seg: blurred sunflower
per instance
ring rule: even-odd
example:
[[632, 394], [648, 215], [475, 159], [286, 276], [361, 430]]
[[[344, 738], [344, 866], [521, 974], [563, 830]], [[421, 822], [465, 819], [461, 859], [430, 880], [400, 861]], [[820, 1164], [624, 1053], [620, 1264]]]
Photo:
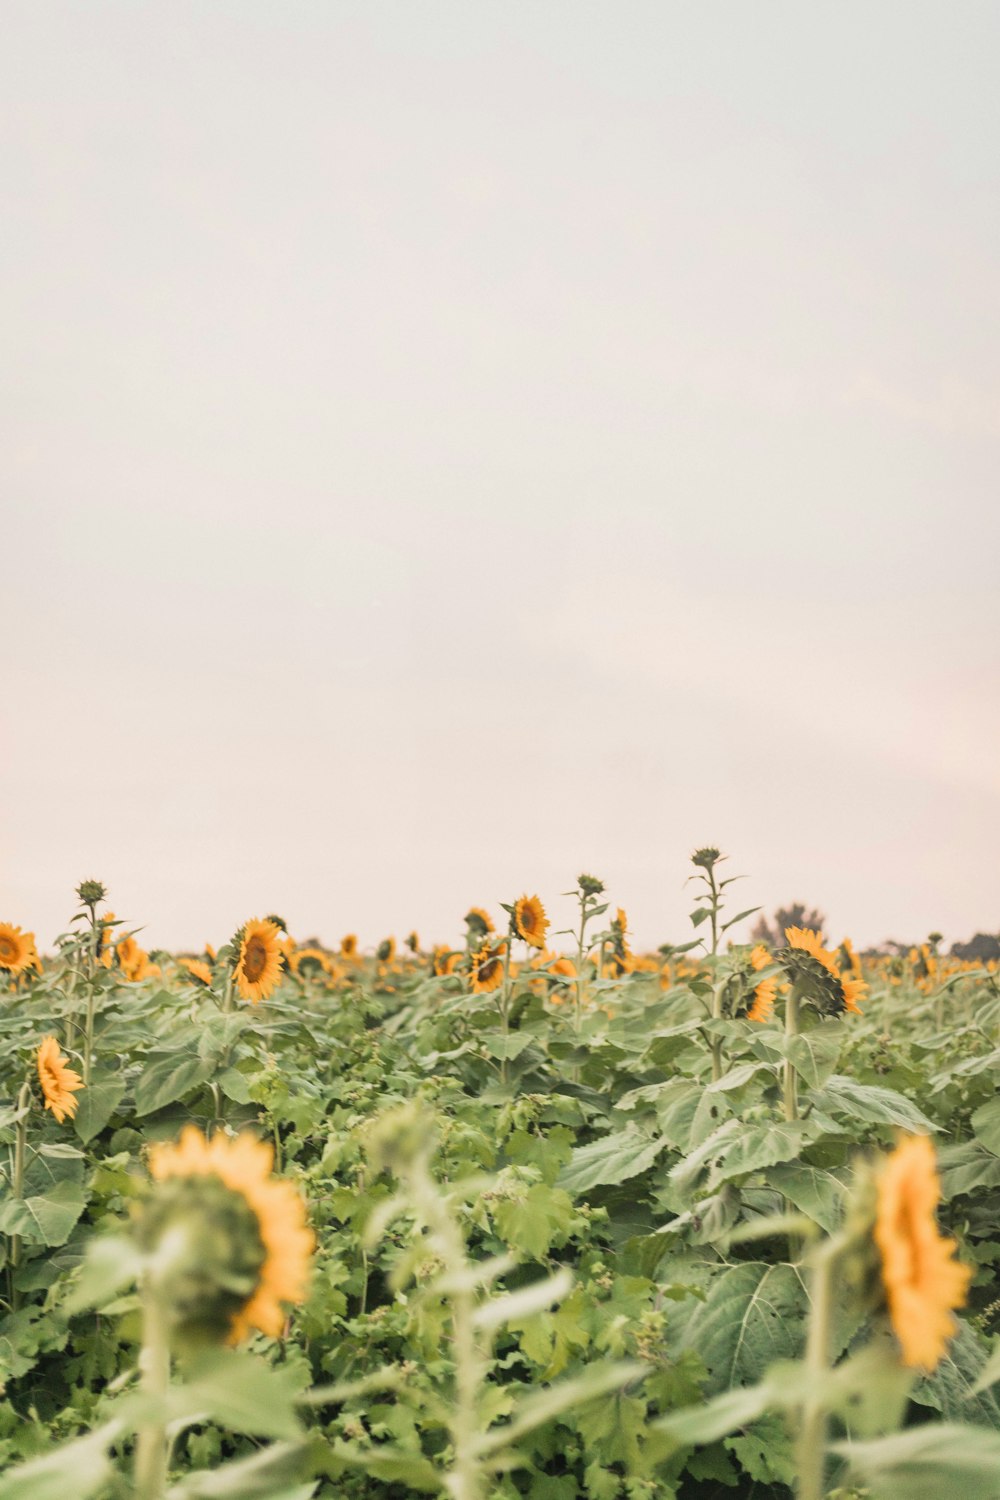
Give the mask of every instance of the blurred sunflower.
[[344, 936], [341, 941], [340, 948], [340, 953], [343, 958], [354, 958], [357, 953], [358, 940], [357, 935], [352, 933]]
[[396, 952], [396, 942], [394, 937], [391, 936], [381, 941], [376, 950], [376, 959], [381, 963], [389, 963], [393, 962]]
[[242, 930], [239, 956], [236, 964], [235, 975], [238, 992], [242, 998], [255, 1004], [267, 999], [273, 991], [280, 979], [282, 955], [279, 929], [272, 921], [255, 919], [248, 922]]
[[484, 937], [495, 930], [493, 920], [483, 908], [471, 907], [464, 919], [469, 931], [470, 938], [479, 938]]
[[907, 1366], [931, 1372], [940, 1361], [957, 1326], [952, 1312], [965, 1304], [972, 1271], [952, 1258], [958, 1243], [939, 1234], [935, 1214], [941, 1196], [933, 1146], [926, 1136], [904, 1138], [886, 1161], [877, 1179], [877, 1205], [874, 1238], [881, 1256], [881, 1277], [892, 1324]]
[[34, 944], [30, 934], [25, 934], [20, 927], [4, 922], [0, 922], [0, 968], [12, 975], [18, 975], [30, 966]]
[[[150, 1149], [150, 1172], [156, 1183], [176, 1182], [197, 1188], [197, 1179], [215, 1179], [240, 1200], [236, 1214], [220, 1215], [220, 1225], [232, 1235], [236, 1230], [241, 1242], [234, 1246], [234, 1259], [243, 1275], [222, 1283], [227, 1293], [228, 1342], [237, 1343], [256, 1328], [273, 1338], [280, 1336], [285, 1325], [285, 1305], [304, 1301], [315, 1238], [307, 1223], [305, 1202], [292, 1183], [272, 1177], [273, 1149], [247, 1132], [233, 1139], [217, 1132], [209, 1142], [193, 1124], [184, 1127], [178, 1144], [160, 1143]], [[175, 1214], [192, 1211], [196, 1196], [189, 1192], [187, 1201], [177, 1198], [167, 1208]]]
[[513, 921], [516, 934], [532, 947], [543, 948], [548, 925], [548, 920], [543, 906], [538, 896], [521, 896], [514, 905]]
[[201, 960], [182, 958], [179, 961], [182, 967], [193, 977], [206, 986], [211, 985], [212, 975], [209, 966]]
[[37, 1051], [36, 1066], [46, 1109], [51, 1110], [57, 1122], [61, 1125], [66, 1117], [73, 1118], [79, 1104], [74, 1095], [85, 1086], [79, 1074], [67, 1066], [68, 1059], [62, 1055], [56, 1037], [49, 1035], [44, 1038]]
[[493, 949], [487, 942], [471, 959], [470, 980], [472, 991], [478, 994], [491, 992], [499, 988], [503, 981], [503, 960], [507, 945], [502, 943]]
[[[777, 988], [777, 977], [772, 977], [759, 983], [754, 990], [754, 1000], [747, 1013], [747, 1019], [754, 1022], [766, 1022], [773, 1013]], [[764, 970], [771, 962], [771, 957], [766, 947], [762, 944], [758, 944], [751, 950], [750, 963], [755, 971]]]

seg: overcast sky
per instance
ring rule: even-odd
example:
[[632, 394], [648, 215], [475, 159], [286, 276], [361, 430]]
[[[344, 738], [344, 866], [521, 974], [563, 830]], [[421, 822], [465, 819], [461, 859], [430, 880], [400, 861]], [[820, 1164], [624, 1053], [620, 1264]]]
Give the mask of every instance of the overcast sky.
[[744, 906], [806, 899], [859, 942], [1000, 927], [1000, 88], [1000, 8], [991, 0], [938, 3], [588, 3], [584, 0], [134, 1], [6, 0], [0, 56], [0, 426], [4, 639], [0, 915], [51, 939], [67, 922], [81, 877], [104, 878], [118, 914], [145, 925], [148, 945], [217, 943], [249, 915], [283, 912], [294, 935], [456, 938], [466, 909], [538, 890], [559, 922], [581, 868], [604, 877], [642, 944], [687, 937], [689, 852], [709, 840], [730, 851]]

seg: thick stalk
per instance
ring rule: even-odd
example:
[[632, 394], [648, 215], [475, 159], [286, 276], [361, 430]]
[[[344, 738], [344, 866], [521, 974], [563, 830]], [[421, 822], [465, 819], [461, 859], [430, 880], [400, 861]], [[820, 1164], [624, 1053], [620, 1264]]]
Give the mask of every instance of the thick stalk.
[[[153, 1281], [148, 1276], [142, 1288], [143, 1340], [139, 1360], [142, 1392], [155, 1401], [162, 1402], [167, 1394], [169, 1384], [170, 1358], [168, 1323], [162, 1296]], [[162, 1500], [166, 1488], [167, 1468], [167, 1451], [165, 1426], [161, 1417], [146, 1423], [139, 1431], [136, 1448], [134, 1478], [134, 1500]]]
[[83, 1064], [83, 1082], [85, 1086], [90, 1085], [92, 1060], [94, 1031], [95, 1007], [96, 995], [92, 980], [88, 987], [87, 1006], [85, 1024]]
[[[798, 1102], [797, 1073], [791, 1058], [786, 1055], [784, 1069], [784, 1113], [787, 1121], [793, 1121], [799, 1118]], [[798, 1034], [798, 1019], [799, 995], [796, 987], [792, 986], [786, 998], [785, 1015], [785, 1032], [786, 1044], [790, 1043], [791, 1039]]]
[[504, 953], [503, 978], [501, 988], [500, 1010], [504, 1043], [504, 1051], [501, 1061], [501, 1080], [505, 1085], [508, 1081], [509, 1071], [509, 1062], [507, 1052], [509, 1033], [510, 979], [510, 961], [513, 936], [512, 930], [507, 936]]
[[[717, 1083], [723, 1075], [722, 1037], [713, 1035], [710, 1044], [711, 1049], [712, 1081]], [[722, 1001], [724, 985], [717, 982], [713, 988], [712, 1017], [716, 1021], [722, 1018]]]
[[832, 1277], [833, 1263], [840, 1248], [835, 1241], [829, 1241], [820, 1253], [813, 1271], [810, 1287], [810, 1312], [805, 1359], [807, 1388], [801, 1414], [797, 1451], [798, 1468], [797, 1500], [825, 1500], [826, 1447], [828, 1422], [822, 1383], [829, 1366]]
[[[576, 1021], [575, 1029], [578, 1037], [580, 1032], [583, 1002], [584, 972], [583, 968], [585, 941], [586, 913], [586, 901], [584, 897], [581, 901], [581, 909], [580, 928], [578, 936], [577, 961], [577, 976], [575, 989]], [[602, 977], [599, 972], [598, 978]]]
[[[31, 1101], [31, 1082], [25, 1081], [18, 1096], [17, 1107], [18, 1119], [16, 1125], [12, 1179], [12, 1192], [14, 1200], [20, 1200], [23, 1196], [23, 1184], [26, 1155], [27, 1119]], [[12, 1270], [16, 1270], [20, 1260], [21, 1246], [21, 1235], [13, 1234], [10, 1241], [10, 1262]], [[19, 1296], [12, 1280], [11, 1293], [11, 1303], [16, 1312], [19, 1302]]]

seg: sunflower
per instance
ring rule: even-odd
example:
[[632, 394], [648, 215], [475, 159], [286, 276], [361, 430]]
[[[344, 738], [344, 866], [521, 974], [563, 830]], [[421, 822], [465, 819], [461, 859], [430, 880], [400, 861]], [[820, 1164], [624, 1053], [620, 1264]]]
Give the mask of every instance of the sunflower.
[[503, 981], [503, 960], [506, 950], [506, 944], [501, 944], [494, 948], [487, 943], [471, 959], [470, 981], [472, 990], [475, 994], [489, 993], [499, 988]]
[[[773, 977], [760, 982], [754, 989], [754, 1000], [747, 1013], [747, 1020], [763, 1023], [768, 1020], [773, 1013], [777, 986], [777, 978]], [[753, 970], [759, 971], [767, 967], [771, 961], [767, 948], [762, 944], [758, 944], [751, 950], [750, 961]]]
[[23, 933], [21, 928], [10, 923], [0, 922], [0, 968], [12, 975], [18, 975], [30, 966], [34, 946], [31, 935]]
[[255, 919], [248, 922], [242, 930], [240, 952], [235, 971], [237, 988], [241, 998], [255, 1004], [269, 997], [280, 979], [282, 954], [279, 929], [272, 921]]
[[255, 1283], [249, 1295], [230, 1312], [229, 1343], [239, 1342], [255, 1328], [275, 1339], [283, 1332], [286, 1314], [283, 1304], [298, 1304], [304, 1300], [315, 1238], [307, 1223], [305, 1202], [291, 1182], [272, 1178], [273, 1148], [247, 1132], [233, 1139], [217, 1132], [209, 1142], [194, 1125], [186, 1125], [177, 1144], [161, 1143], [150, 1148], [150, 1171], [155, 1181], [214, 1177], [242, 1199], [253, 1220], [259, 1242]]
[[211, 985], [212, 975], [209, 966], [202, 960], [182, 958], [179, 963], [190, 975], [206, 986]]
[[36, 1061], [38, 1075], [45, 1103], [44, 1108], [51, 1110], [57, 1122], [61, 1125], [67, 1116], [73, 1118], [79, 1104], [74, 1095], [85, 1086], [79, 1074], [67, 1066], [67, 1058], [61, 1054], [58, 1042], [54, 1036], [49, 1035], [44, 1038], [38, 1049]]
[[387, 964], [392, 963], [395, 958], [396, 950], [396, 942], [394, 937], [391, 936], [381, 941], [376, 950], [376, 959], [381, 963]]
[[357, 935], [352, 933], [344, 936], [341, 941], [340, 950], [341, 956], [345, 958], [354, 958], [357, 953], [358, 940]]
[[305, 976], [314, 975], [320, 972], [331, 974], [333, 966], [329, 956], [325, 951], [313, 945], [307, 945], [290, 954], [288, 961], [292, 972], [298, 976], [302, 972]]
[[881, 1277], [892, 1324], [901, 1347], [905, 1366], [931, 1371], [938, 1365], [957, 1326], [951, 1311], [965, 1304], [972, 1271], [952, 1258], [958, 1244], [938, 1232], [935, 1214], [941, 1195], [933, 1148], [927, 1136], [917, 1136], [903, 1139], [886, 1161], [877, 1181], [877, 1204], [874, 1238], [881, 1256]]
[[439, 978], [453, 973], [461, 956], [459, 952], [449, 949], [447, 945], [436, 945], [431, 954], [431, 972]]
[[863, 995], [868, 986], [856, 977], [843, 975], [838, 966], [835, 955], [824, 947], [819, 933], [815, 930], [791, 927], [785, 930], [786, 941], [790, 948], [805, 953], [824, 969], [836, 983], [844, 1010], [856, 1014], [862, 1013], [857, 1002]]
[[495, 930], [493, 921], [489, 914], [482, 908], [472, 907], [466, 915], [464, 920], [469, 930], [470, 936], [483, 937]]
[[549, 924], [544, 908], [538, 896], [521, 896], [515, 903], [513, 917], [515, 933], [532, 947], [540, 948], [544, 946], [546, 932]]
[[407, 946], [413, 954], [418, 954], [420, 947], [419, 936], [415, 930], [410, 932], [405, 941]]

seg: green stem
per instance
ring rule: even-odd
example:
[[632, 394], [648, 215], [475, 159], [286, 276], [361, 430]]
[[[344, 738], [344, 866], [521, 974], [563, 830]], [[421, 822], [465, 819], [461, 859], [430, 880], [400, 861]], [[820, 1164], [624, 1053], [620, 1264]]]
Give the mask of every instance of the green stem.
[[822, 1383], [829, 1366], [833, 1266], [841, 1247], [838, 1241], [832, 1239], [822, 1248], [814, 1266], [810, 1288], [810, 1311], [805, 1358], [806, 1376], [806, 1395], [802, 1407], [797, 1449], [798, 1467], [797, 1500], [824, 1500], [825, 1492], [826, 1446], [828, 1421]]
[[[31, 1102], [31, 1083], [26, 1080], [18, 1095], [17, 1108], [18, 1118], [16, 1128], [12, 1177], [12, 1192], [14, 1200], [20, 1200], [23, 1196], [23, 1185], [26, 1154], [27, 1128], [27, 1120]], [[15, 1234], [10, 1237], [10, 1262], [13, 1274], [20, 1262], [21, 1244], [21, 1235]], [[11, 1287], [11, 1299], [13, 1310], [17, 1310], [19, 1303], [19, 1295], [12, 1276]]]
[[230, 970], [227, 976], [224, 989], [222, 1008], [223, 1013], [228, 1013], [232, 1010], [234, 983], [234, 971]]
[[[139, 1360], [142, 1392], [156, 1401], [162, 1402], [169, 1390], [170, 1354], [167, 1314], [162, 1295], [148, 1276], [142, 1287], [143, 1339]], [[167, 1454], [165, 1424], [161, 1418], [150, 1421], [140, 1429], [136, 1446], [134, 1500], [162, 1500], [166, 1488], [167, 1470]]]
[[[723, 1074], [723, 1064], [722, 1037], [713, 1035], [710, 1042], [712, 1070], [712, 1082], [718, 1082]], [[712, 1009], [712, 1019], [716, 1021], [720, 1020], [722, 1016], [722, 1003], [724, 983], [716, 983], [713, 990]]]
[[[797, 1084], [797, 1073], [790, 1057], [786, 1055], [784, 1069], [784, 1109], [785, 1119], [790, 1122], [799, 1119]], [[799, 996], [797, 988], [793, 985], [786, 998], [785, 1015], [785, 1032], [786, 1044], [790, 1043], [791, 1039], [798, 1034]]]
[[509, 1062], [507, 1054], [507, 1048], [509, 1033], [510, 985], [509, 974], [513, 936], [512, 930], [507, 936], [504, 955], [503, 976], [500, 994], [500, 1009], [502, 1028], [504, 1040], [504, 1053], [501, 1059], [501, 1082], [506, 1085], [508, 1081], [509, 1071]]
[[88, 989], [87, 1006], [85, 1024], [83, 1064], [83, 1082], [85, 1086], [90, 1084], [93, 1047], [96, 993], [92, 981]]

